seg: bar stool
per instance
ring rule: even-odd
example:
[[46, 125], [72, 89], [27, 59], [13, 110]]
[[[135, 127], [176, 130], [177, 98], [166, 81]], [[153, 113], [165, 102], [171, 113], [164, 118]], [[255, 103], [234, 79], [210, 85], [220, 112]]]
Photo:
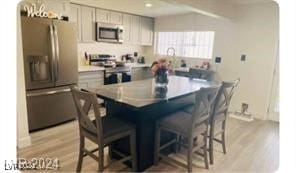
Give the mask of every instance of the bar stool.
[[[208, 169], [207, 146], [208, 123], [213, 103], [219, 90], [220, 86], [208, 88], [201, 88], [197, 93], [196, 91], [194, 110], [193, 114], [190, 114], [183, 111], [178, 111], [168, 115], [156, 122], [156, 128], [154, 158], [154, 164], [157, 165], [159, 160], [159, 157], [168, 159], [172, 161], [177, 162], [182, 165], [187, 167], [188, 172], [192, 172], [192, 163], [193, 153], [203, 156], [204, 158], [205, 167]], [[178, 144], [188, 149], [187, 152], [187, 165], [185, 165], [176, 160], [170, 158], [160, 153], [160, 151], [173, 144]], [[180, 144], [178, 139], [174, 139], [161, 146], [160, 145], [160, 139], [161, 131], [166, 131], [170, 132], [187, 139], [188, 140], [187, 144], [182, 142]], [[197, 150], [202, 150], [203, 152], [201, 153]]]
[[[239, 83], [240, 79], [238, 79], [234, 81], [230, 81], [226, 82], [226, 81], [222, 82], [222, 85], [218, 93], [217, 98], [215, 102], [212, 114], [210, 120], [210, 126], [209, 143], [210, 163], [211, 164], [215, 163], [214, 162], [213, 147], [213, 143], [214, 141], [219, 143], [222, 144], [223, 152], [225, 154], [226, 154], [225, 133], [226, 125], [226, 121], [228, 110], [232, 96], [233, 96], [234, 92], [237, 87]], [[222, 137], [220, 138], [222, 139], [215, 138], [218, 136]], [[220, 123], [220, 126], [216, 126], [219, 125]]]
[[[113, 142], [120, 139], [128, 137], [130, 142], [130, 155], [126, 156], [127, 155], [113, 149], [111, 150], [124, 158], [117, 161], [118, 162], [124, 162], [129, 160], [132, 164], [132, 171], [137, 171], [136, 146], [136, 131], [133, 125], [114, 117], [106, 116], [101, 118], [100, 111], [100, 106], [97, 101], [97, 98], [95, 93], [80, 91], [73, 87], [71, 89], [78, 115], [80, 142], [79, 155], [77, 167], [75, 172], [80, 172], [82, 167], [83, 157], [88, 155], [98, 162], [98, 171], [101, 172], [104, 170], [104, 147], [108, 146]], [[85, 148], [85, 137], [98, 145], [98, 148], [90, 151]], [[90, 117], [88, 115], [91, 107], [93, 107], [95, 115], [95, 120], [91, 121]], [[93, 153], [98, 151], [98, 157]]]

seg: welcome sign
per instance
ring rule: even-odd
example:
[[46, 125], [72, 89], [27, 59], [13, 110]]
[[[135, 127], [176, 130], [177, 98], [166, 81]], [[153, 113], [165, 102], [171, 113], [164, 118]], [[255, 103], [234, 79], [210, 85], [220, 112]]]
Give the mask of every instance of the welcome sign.
[[30, 5], [24, 5], [24, 11], [27, 12], [27, 16], [30, 17], [38, 17], [49, 18], [53, 18], [62, 19], [62, 15], [61, 14], [57, 15], [59, 14], [52, 12], [54, 11], [45, 11], [45, 5], [43, 4], [40, 5], [38, 9], [37, 6], [35, 3], [31, 3]]

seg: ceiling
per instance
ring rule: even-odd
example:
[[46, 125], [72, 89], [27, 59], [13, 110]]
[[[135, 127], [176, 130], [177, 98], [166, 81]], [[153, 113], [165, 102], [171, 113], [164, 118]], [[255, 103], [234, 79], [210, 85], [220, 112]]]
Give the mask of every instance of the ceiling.
[[[196, 11], [192, 9], [203, 4], [201, 3], [206, 3], [207, 5], [212, 4], [212, 6], [220, 6], [229, 4], [230, 5], [245, 5], [249, 4], [260, 3], [273, 2], [273, 0], [69, 0], [75, 3], [98, 7], [101, 8], [125, 12], [144, 16], [155, 17], [190, 13]], [[145, 7], [145, 3], [151, 3], [152, 7], [149, 8]], [[191, 8], [193, 3], [196, 7]], [[188, 3], [192, 3], [189, 6]]]
[[[187, 9], [184, 9], [182, 6], [176, 5], [159, 0], [71, 0], [71, 2], [87, 5], [94, 6], [102, 8], [107, 9], [118, 11], [121, 11], [134, 14], [145, 16], [155, 17], [162, 16], [177, 14], [183, 14], [191, 12]], [[150, 3], [154, 5], [150, 8], [145, 7], [145, 3]]]
[[[221, 0], [227, 2], [227, 3], [240, 4], [248, 4], [261, 3], [265, 3], [272, 2], [275, 0]], [[218, 1], [220, 0], [216, 0]]]

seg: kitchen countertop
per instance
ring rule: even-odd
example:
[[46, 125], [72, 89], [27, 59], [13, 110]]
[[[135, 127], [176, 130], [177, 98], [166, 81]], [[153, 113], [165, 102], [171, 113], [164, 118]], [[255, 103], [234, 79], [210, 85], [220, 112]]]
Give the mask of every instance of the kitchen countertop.
[[97, 71], [101, 71], [106, 69], [104, 67], [94, 66], [79, 66], [78, 68], [78, 72], [84, 72]]
[[191, 94], [197, 91], [202, 87], [209, 87], [214, 86], [219, 84], [218, 82], [202, 80], [203, 79], [191, 79], [186, 77], [174, 76], [169, 76], [169, 81], [166, 89], [161, 89], [165, 91], [157, 90], [160, 88], [157, 88], [155, 82], [152, 78], [144, 80], [128, 82], [129, 83], [123, 83], [108, 85], [98, 88], [88, 88], [85, 89], [94, 92], [100, 97], [118, 102], [123, 103], [130, 106], [135, 108], [139, 108], [159, 102], [165, 101], [190, 94]]
[[125, 67], [126, 66], [133, 68], [140, 68], [147, 67], [151, 67], [151, 64], [145, 63], [146, 64], [134, 63], [125, 63]]

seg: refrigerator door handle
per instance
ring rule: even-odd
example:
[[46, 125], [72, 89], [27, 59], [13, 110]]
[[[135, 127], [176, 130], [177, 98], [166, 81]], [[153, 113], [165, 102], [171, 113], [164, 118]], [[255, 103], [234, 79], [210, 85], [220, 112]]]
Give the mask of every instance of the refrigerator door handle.
[[53, 25], [51, 25], [49, 26], [50, 32], [50, 36], [51, 52], [52, 59], [51, 62], [51, 77], [53, 82], [55, 79], [54, 73], [55, 71], [55, 63], [56, 62], [55, 58], [56, 60], [55, 55], [56, 57], [55, 53], [56, 49], [55, 51], [54, 35], [54, 33], [53, 29], [54, 31]]
[[55, 40], [54, 38], [55, 42], [55, 47], [56, 59], [55, 78], [56, 82], [58, 80], [59, 72], [59, 46], [58, 35], [57, 26], [55, 25], [53, 25], [54, 30], [54, 34]]
[[55, 94], [60, 93], [70, 92], [72, 90], [69, 88], [65, 89], [58, 90], [52, 91], [40, 92], [36, 93], [38, 92], [34, 93], [29, 93], [28, 92], [27, 97], [34, 97], [38, 96], [51, 95]]

